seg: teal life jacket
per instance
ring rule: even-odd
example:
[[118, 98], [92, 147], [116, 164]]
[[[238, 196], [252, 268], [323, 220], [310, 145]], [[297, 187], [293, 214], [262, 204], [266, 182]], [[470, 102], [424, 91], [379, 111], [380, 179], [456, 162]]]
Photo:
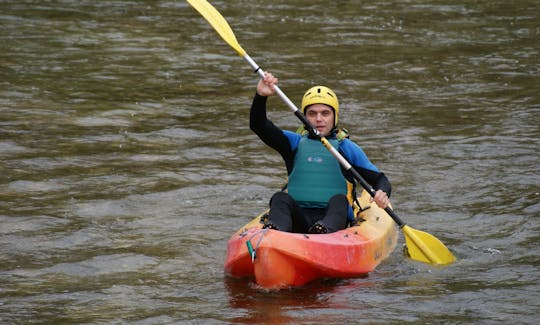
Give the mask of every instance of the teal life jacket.
[[[327, 207], [330, 198], [338, 194], [348, 195], [348, 186], [338, 161], [322, 144], [319, 140], [310, 139], [306, 136], [303, 136], [298, 145], [293, 168], [288, 178], [288, 183], [287, 187], [289, 195], [293, 197], [300, 207], [307, 208], [323, 208]], [[329, 142], [338, 150], [341, 140], [335, 139], [329, 139]]]

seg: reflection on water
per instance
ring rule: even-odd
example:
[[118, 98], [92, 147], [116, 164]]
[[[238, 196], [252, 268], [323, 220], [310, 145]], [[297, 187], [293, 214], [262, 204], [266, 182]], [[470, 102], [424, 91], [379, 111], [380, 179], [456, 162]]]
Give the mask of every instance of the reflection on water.
[[[340, 312], [334, 312], [338, 310], [348, 310], [352, 301], [351, 292], [373, 286], [368, 280], [338, 280], [332, 279], [316, 281], [301, 288], [292, 290], [268, 291], [256, 287], [253, 282], [248, 283], [241, 279], [226, 279], [225, 283], [228, 290], [230, 305], [237, 310], [245, 310], [242, 315], [232, 320], [236, 323], [252, 324], [257, 323], [282, 324], [296, 322], [300, 319], [306, 323], [335, 323], [340, 321], [343, 317]], [[357, 308], [362, 309], [364, 303], [358, 302]]]
[[[266, 207], [269, 196], [282, 185], [286, 177], [281, 158], [264, 146], [248, 129], [248, 111], [257, 77], [185, 1], [65, 1], [4, 1], [0, 3], [0, 256], [0, 322], [7, 324], [58, 323], [74, 324], [117, 323], [337, 323], [472, 323], [534, 323], [539, 297], [538, 217], [540, 210], [540, 171], [538, 164], [540, 102], [536, 86], [539, 75], [539, 3], [531, 0], [470, 3], [351, 1], [241, 2], [211, 1], [227, 18], [244, 48], [265, 68], [279, 76], [281, 87], [295, 103], [311, 84], [326, 84], [336, 90], [342, 104], [340, 120], [392, 182], [395, 211], [410, 225], [436, 235], [455, 252], [459, 260], [447, 268], [438, 268], [404, 259], [399, 248], [367, 278], [315, 282], [301, 289], [267, 292], [254, 287], [249, 279], [224, 279], [223, 269], [226, 241], [234, 231]], [[269, 116], [282, 128], [296, 129], [298, 121], [277, 98], [271, 98]]]

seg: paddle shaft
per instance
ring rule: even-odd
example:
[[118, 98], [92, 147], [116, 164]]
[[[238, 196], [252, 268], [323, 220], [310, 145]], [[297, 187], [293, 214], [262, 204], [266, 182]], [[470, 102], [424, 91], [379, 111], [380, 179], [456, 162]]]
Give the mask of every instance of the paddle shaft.
[[[285, 94], [277, 85], [274, 85], [274, 90], [275, 88], [276, 93], [282, 100], [291, 110], [302, 122], [308, 131], [313, 134], [318, 134], [318, 131], [311, 126], [309, 122], [296, 106]], [[265, 78], [265, 73], [263, 69], [246, 53], [243, 57], [253, 69], [255, 73], [258, 73], [261, 78]]]

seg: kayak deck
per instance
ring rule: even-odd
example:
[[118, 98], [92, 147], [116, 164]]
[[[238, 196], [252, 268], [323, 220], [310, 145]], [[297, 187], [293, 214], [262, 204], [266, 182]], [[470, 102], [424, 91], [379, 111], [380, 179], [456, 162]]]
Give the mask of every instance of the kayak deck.
[[[370, 272], [394, 250], [397, 240], [397, 227], [392, 219], [374, 203], [369, 202], [369, 195], [364, 191], [359, 200], [361, 206], [365, 208], [359, 215], [362, 221], [356, 226], [350, 227], [340, 231], [328, 234], [305, 234], [291, 233], [267, 229], [263, 229], [260, 220], [261, 216], [257, 217], [237, 231], [229, 240], [224, 268], [226, 275], [234, 277], [254, 277], [255, 282], [261, 287], [269, 289], [276, 289], [288, 287], [297, 287], [319, 278], [346, 278], [363, 276]], [[253, 249], [248, 250], [247, 241]]]

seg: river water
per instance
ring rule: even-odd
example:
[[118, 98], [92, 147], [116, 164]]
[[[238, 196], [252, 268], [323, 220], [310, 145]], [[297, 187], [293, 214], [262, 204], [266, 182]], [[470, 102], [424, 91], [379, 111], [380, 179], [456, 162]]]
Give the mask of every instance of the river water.
[[[535, 0], [450, 1], [428, 0], [392, 1], [213, 1], [214, 6], [226, 17], [243, 47], [259, 64], [279, 77], [282, 90], [297, 103], [307, 87], [323, 83], [336, 90], [341, 102], [340, 120], [377, 166], [386, 173], [393, 185], [394, 210], [412, 227], [429, 232], [443, 241], [459, 259], [448, 267], [436, 267], [408, 260], [399, 248], [367, 278], [319, 281], [300, 289], [264, 292], [247, 280], [227, 279], [222, 272], [226, 243], [232, 233], [266, 207], [268, 198], [283, 184], [286, 174], [279, 156], [263, 145], [248, 127], [248, 112], [257, 79], [248, 66], [185, 1], [27, 1], [3, 0], [0, 9], [0, 324], [226, 324], [237, 323], [306, 324], [388, 324], [415, 323], [438, 324], [534, 324], [540, 315], [540, 163], [540, 3]], [[269, 99], [270, 116], [281, 128], [296, 129], [298, 121], [278, 98]]]

